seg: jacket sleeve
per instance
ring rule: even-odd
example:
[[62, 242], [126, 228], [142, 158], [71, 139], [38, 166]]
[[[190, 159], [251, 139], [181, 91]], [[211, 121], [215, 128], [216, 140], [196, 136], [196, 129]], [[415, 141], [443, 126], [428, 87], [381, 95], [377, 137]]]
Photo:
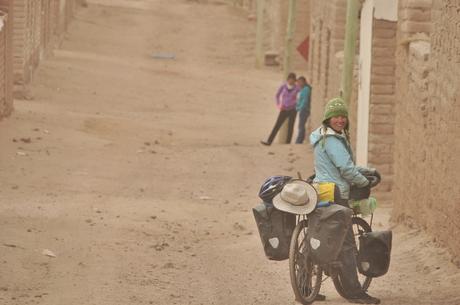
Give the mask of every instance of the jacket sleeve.
[[280, 86], [277, 92], [275, 97], [276, 99], [276, 104], [279, 105], [281, 104], [280, 98], [284, 85]]
[[356, 166], [359, 172], [364, 175], [374, 175], [376, 171], [376, 169], [375, 168], [371, 168], [359, 166]]
[[344, 144], [340, 140], [333, 136], [329, 136], [325, 142], [325, 149], [328, 156], [339, 171], [342, 177], [351, 185], [355, 185], [359, 187], [363, 187], [369, 184], [369, 182], [366, 177], [363, 176], [355, 165], [349, 153]]

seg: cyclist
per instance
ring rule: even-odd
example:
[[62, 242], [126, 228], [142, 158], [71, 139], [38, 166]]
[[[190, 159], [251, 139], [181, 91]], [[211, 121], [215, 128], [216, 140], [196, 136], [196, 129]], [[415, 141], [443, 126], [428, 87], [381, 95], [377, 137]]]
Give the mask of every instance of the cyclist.
[[[348, 114], [348, 110], [345, 103], [342, 98], [334, 98], [326, 104], [322, 125], [311, 134], [310, 141], [314, 148], [315, 166], [315, 170], [316, 176], [314, 182], [332, 182], [336, 184], [340, 191], [340, 198], [335, 198], [336, 203], [348, 207], [348, 202], [351, 186], [355, 186], [359, 188], [369, 188], [369, 180], [359, 171], [373, 171], [370, 169], [366, 169], [356, 166], [353, 160], [353, 156], [350, 144]], [[341, 277], [343, 286], [349, 296], [348, 301], [352, 303], [367, 304], [379, 304], [380, 300], [369, 295], [363, 290], [358, 280], [356, 260], [355, 255], [357, 251], [351, 224], [343, 245], [339, 257], [342, 266], [339, 272]]]

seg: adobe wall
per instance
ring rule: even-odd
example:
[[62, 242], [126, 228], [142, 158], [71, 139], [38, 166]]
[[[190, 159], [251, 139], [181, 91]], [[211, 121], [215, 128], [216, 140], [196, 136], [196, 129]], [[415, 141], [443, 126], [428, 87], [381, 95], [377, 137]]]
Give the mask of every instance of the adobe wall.
[[[310, 34], [310, 16], [311, 12], [309, 0], [298, 0], [296, 4], [296, 15], [295, 30], [293, 44], [292, 69], [298, 74], [305, 74], [308, 69], [308, 65], [307, 60], [304, 59], [297, 50], [297, 48]], [[286, 35], [287, 31], [288, 9], [289, 8], [288, 1], [281, 1], [282, 5], [280, 7], [281, 12], [279, 24], [280, 31], [279, 32], [280, 37], [279, 38], [280, 44], [277, 50], [283, 59], [285, 49]]]
[[7, 51], [7, 40], [8, 38], [6, 25], [7, 21], [8, 15], [2, 11], [0, 11], [0, 117], [4, 116], [7, 94], [6, 92], [7, 88], [7, 82], [6, 84], [7, 76], [6, 61], [7, 55], [6, 57]]
[[392, 203], [392, 197], [394, 174], [394, 133], [396, 97], [396, 81], [395, 77], [396, 69], [396, 49], [397, 43], [396, 39], [397, 27], [397, 22], [374, 19], [373, 30], [371, 78], [370, 98], [369, 121], [368, 160], [368, 166], [377, 168], [382, 175], [382, 181], [373, 193], [380, 203]]
[[[460, 36], [458, 2], [453, 0], [414, 1], [402, 0], [400, 14], [402, 22], [397, 33], [401, 43], [398, 47], [397, 94], [399, 102], [396, 107], [395, 180], [394, 193], [395, 199], [394, 218], [399, 221], [414, 223], [430, 232], [436, 240], [447, 246], [453, 255], [458, 258], [460, 254], [460, 239], [455, 238], [460, 232], [460, 192], [457, 182], [460, 170], [460, 162], [456, 153], [460, 150], [460, 139], [456, 133], [460, 123], [460, 105], [458, 85], [460, 81], [460, 71], [459, 67], [460, 57]], [[420, 32], [426, 35], [415, 34]]]
[[12, 2], [7, 0], [0, 0], [0, 13], [1, 17], [0, 41], [0, 118], [7, 116], [13, 111], [13, 76], [12, 57], [13, 56], [12, 49], [12, 43], [11, 39], [12, 31], [13, 14], [12, 7]]
[[346, 0], [333, 0], [329, 1], [311, 1], [310, 49], [310, 55], [308, 69], [311, 83], [313, 88], [312, 93], [312, 105], [310, 123], [311, 128], [315, 128], [320, 125], [322, 120], [324, 107], [328, 100], [338, 95], [340, 90], [341, 70], [343, 59], [343, 52], [345, 28], [346, 16]]
[[14, 14], [13, 37], [13, 48], [14, 60], [13, 64], [14, 70], [14, 82], [16, 86], [15, 91], [22, 90], [24, 85], [28, 83], [31, 80], [33, 68], [38, 60], [37, 56], [38, 52], [40, 34], [41, 12], [41, 1], [37, 0], [14, 0]]
[[66, 30], [72, 18], [77, 3], [84, 3], [80, 0], [13, 0], [13, 7], [14, 14], [13, 23], [13, 53], [14, 89], [16, 97], [24, 97], [26, 91], [26, 86], [30, 81], [33, 75], [33, 72], [39, 63], [40, 59], [44, 57], [46, 53], [54, 48]]
[[[283, 59], [286, 40], [287, 22], [289, 3], [285, 0], [265, 0], [264, 23], [264, 52], [274, 52], [279, 54], [279, 60], [282, 68]], [[294, 39], [293, 43], [294, 47], [292, 62], [293, 70], [299, 74], [305, 74], [308, 68], [306, 60], [298, 53], [297, 48], [306, 38], [309, 34], [310, 30], [310, 0], [298, 0], [296, 7], [296, 19]], [[230, 0], [229, 3], [236, 6], [244, 9], [250, 14], [256, 16], [256, 0]]]

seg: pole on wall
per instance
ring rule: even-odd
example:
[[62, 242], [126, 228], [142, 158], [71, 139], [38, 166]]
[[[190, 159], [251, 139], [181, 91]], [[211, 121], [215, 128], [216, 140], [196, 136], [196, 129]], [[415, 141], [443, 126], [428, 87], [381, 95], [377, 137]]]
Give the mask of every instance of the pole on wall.
[[[286, 39], [284, 59], [283, 68], [283, 74], [285, 80], [291, 71], [292, 73], [292, 58], [294, 46], [294, 38], [296, 18], [296, 8], [297, 0], [289, 0], [288, 16], [287, 21], [287, 26]], [[288, 126], [288, 122], [286, 120], [279, 131], [278, 141], [282, 144], [287, 143]]]
[[292, 59], [294, 43], [294, 38], [296, 18], [296, 6], [297, 0], [289, 0], [289, 4], [287, 26], [285, 52], [283, 69], [284, 73], [284, 79], [291, 72], [292, 66]]
[[357, 33], [359, 17], [359, 13], [361, 6], [360, 0], [348, 0], [347, 3], [346, 29], [345, 32], [344, 55], [343, 69], [342, 73], [341, 90], [341, 95], [346, 103], [349, 104], [351, 95], [353, 79], [353, 74], [355, 54], [356, 47]]
[[263, 63], [264, 56], [263, 47], [264, 22], [265, 1], [266, 0], [257, 0], [256, 5], [257, 14], [256, 37], [256, 67], [258, 68], [262, 67]]

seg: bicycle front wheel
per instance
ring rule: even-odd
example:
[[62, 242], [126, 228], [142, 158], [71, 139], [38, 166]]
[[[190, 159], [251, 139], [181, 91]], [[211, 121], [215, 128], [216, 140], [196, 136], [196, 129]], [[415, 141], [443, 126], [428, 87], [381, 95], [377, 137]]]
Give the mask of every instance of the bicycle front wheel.
[[308, 224], [307, 220], [303, 220], [298, 223], [293, 232], [290, 245], [289, 259], [289, 263], [291, 283], [297, 301], [298, 301], [305, 305], [310, 304], [314, 301], [320, 290], [322, 279], [322, 268], [318, 265], [314, 264], [308, 255], [308, 248], [306, 234], [307, 234]]
[[[353, 217], [352, 221], [353, 231], [355, 238], [355, 242], [357, 246], [359, 252], [359, 237], [365, 233], [372, 231], [370, 225], [363, 219], [359, 217]], [[333, 282], [336, 289], [339, 294], [340, 295], [345, 298], [349, 298], [351, 296], [347, 292], [343, 287], [341, 277], [339, 272], [337, 275], [333, 277]], [[373, 278], [361, 275], [357, 269], [358, 274], [358, 278], [361, 285], [363, 291], [367, 291]]]

